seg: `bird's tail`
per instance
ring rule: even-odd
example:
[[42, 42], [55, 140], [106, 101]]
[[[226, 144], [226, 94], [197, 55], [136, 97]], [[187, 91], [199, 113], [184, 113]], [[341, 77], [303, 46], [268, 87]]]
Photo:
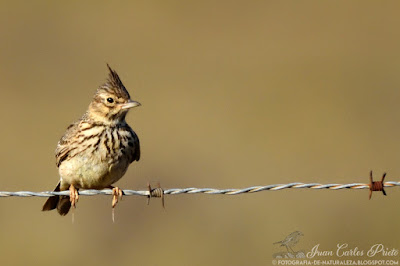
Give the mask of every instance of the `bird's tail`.
[[279, 241], [272, 244], [275, 244], [273, 245], [277, 244], [281, 244], [282, 242], [283, 241]]
[[[49, 211], [57, 208], [58, 213], [63, 216], [65, 216], [69, 211], [71, 207], [70, 197], [68, 196], [60, 196], [56, 195], [58, 196], [53, 196], [49, 197], [43, 206], [42, 211]], [[60, 191], [60, 181], [57, 186], [54, 191]]]

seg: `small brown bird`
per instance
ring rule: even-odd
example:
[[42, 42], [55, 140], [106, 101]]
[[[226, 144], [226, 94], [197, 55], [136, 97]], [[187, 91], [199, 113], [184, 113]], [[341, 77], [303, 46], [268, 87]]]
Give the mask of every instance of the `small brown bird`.
[[131, 100], [130, 95], [121, 81], [117, 73], [107, 65], [110, 73], [107, 82], [98, 88], [85, 114], [76, 122], [70, 125], [58, 143], [55, 153], [56, 157], [56, 164], [59, 169], [60, 180], [54, 191], [70, 190], [70, 196], [53, 196], [48, 198], [41, 210], [46, 211], [56, 209], [60, 215], [66, 215], [72, 206], [75, 207], [78, 197], [78, 189], [96, 189], [113, 188], [112, 208], [116, 206], [118, 199], [122, 198], [122, 190], [111, 185], [118, 181], [126, 172], [129, 164], [140, 159], [140, 146], [138, 137], [125, 120], [128, 109], [140, 106], [138, 102]]

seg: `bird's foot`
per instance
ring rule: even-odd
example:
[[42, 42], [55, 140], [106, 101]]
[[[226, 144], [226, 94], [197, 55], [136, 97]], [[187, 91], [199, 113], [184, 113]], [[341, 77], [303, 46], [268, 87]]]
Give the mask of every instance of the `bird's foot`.
[[112, 193], [113, 197], [112, 202], [112, 221], [115, 222], [115, 207], [117, 203], [121, 200], [122, 200], [123, 192], [120, 188], [111, 186], [110, 188], [112, 188]]
[[112, 193], [113, 197], [112, 202], [112, 208], [116, 208], [115, 207], [120, 200], [122, 200], [123, 192], [120, 188], [116, 187], [115, 187], [113, 188], [112, 189]]
[[78, 203], [79, 197], [78, 190], [71, 184], [69, 188], [70, 194], [70, 199], [71, 205], [74, 209], [76, 206], [77, 201]]

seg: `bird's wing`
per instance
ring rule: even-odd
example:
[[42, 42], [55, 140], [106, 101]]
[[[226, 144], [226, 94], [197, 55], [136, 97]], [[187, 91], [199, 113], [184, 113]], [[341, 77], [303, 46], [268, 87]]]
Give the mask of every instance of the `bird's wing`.
[[70, 125], [63, 136], [59, 141], [55, 152], [56, 162], [57, 167], [59, 167], [62, 162], [67, 159], [69, 155], [72, 150], [76, 149], [76, 146], [72, 145], [71, 144], [71, 143], [73, 139], [74, 138], [70, 137], [75, 135], [77, 130], [78, 130], [78, 126], [80, 122], [80, 120]]
[[131, 157], [130, 163], [132, 163], [134, 161], [139, 161], [140, 157], [140, 144], [139, 139], [136, 133], [128, 126], [129, 130], [130, 130], [133, 142], [133, 147]]

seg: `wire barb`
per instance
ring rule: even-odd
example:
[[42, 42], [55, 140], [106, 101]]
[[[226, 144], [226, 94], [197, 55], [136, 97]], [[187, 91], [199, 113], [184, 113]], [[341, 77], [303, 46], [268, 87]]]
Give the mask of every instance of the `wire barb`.
[[[235, 195], [249, 193], [254, 193], [264, 191], [272, 191], [295, 188], [297, 189], [301, 188], [338, 190], [343, 189], [370, 189], [370, 184], [361, 183], [339, 184], [330, 184], [306, 183], [294, 182], [296, 183], [282, 184], [276, 184], [264, 186], [255, 186], [238, 189], [228, 189], [206, 188], [177, 188], [165, 189], [163, 194], [166, 195], [189, 194], [195, 194], [200, 193], [218, 195], [216, 194], [227, 195]], [[68, 189], [67, 191], [46, 191], [42, 192], [22, 191], [13, 192], [5, 191], [0, 191], [0, 197], [47, 197], [57, 195], [70, 196]], [[106, 195], [112, 195], [112, 189], [105, 189], [103, 190], [82, 190], [77, 193], [83, 196]], [[123, 190], [124, 195], [129, 196], [144, 196], [148, 197], [150, 194], [149, 190]], [[384, 187], [389, 187], [400, 186], [400, 182], [393, 181], [389, 181], [381, 184]]]
[[369, 195], [369, 199], [371, 199], [373, 190], [374, 191], [382, 191], [383, 195], [387, 196], [386, 195], [386, 193], [384, 189], [384, 180], [386, 176], [386, 173], [383, 174], [381, 181], [373, 181], [373, 174], [371, 169], [370, 174], [370, 182], [369, 186], [370, 190]]
[[150, 183], [148, 183], [148, 190], [149, 194], [147, 195], [148, 199], [147, 201], [147, 205], [149, 205], [151, 196], [152, 197], [161, 197], [162, 207], [165, 208], [164, 197], [164, 191], [161, 187], [159, 181], [156, 188], [152, 189]]

